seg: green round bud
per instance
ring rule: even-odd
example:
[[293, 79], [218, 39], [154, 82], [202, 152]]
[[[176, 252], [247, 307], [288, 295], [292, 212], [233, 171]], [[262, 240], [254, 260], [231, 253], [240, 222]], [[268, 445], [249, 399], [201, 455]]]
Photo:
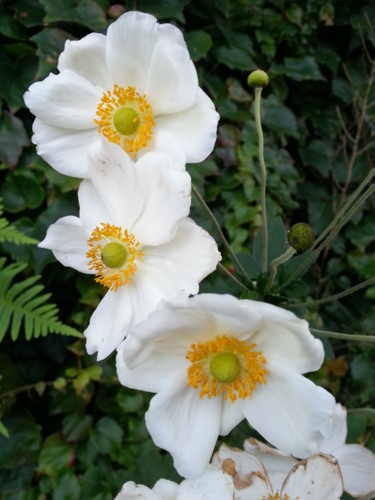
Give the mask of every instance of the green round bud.
[[229, 352], [223, 352], [218, 354], [213, 357], [210, 363], [210, 371], [212, 375], [218, 382], [223, 383], [229, 383], [235, 380], [239, 375], [241, 370], [241, 366], [237, 356]]
[[299, 252], [304, 252], [312, 247], [315, 239], [312, 227], [308, 224], [302, 222], [293, 225], [288, 233], [288, 239], [289, 243], [293, 248]]
[[267, 86], [269, 82], [269, 78], [267, 73], [261, 70], [254, 70], [248, 77], [248, 78], [247, 82], [250, 87], [256, 88], [263, 87]]
[[117, 242], [110, 242], [102, 248], [101, 258], [104, 265], [110, 268], [120, 268], [126, 263], [128, 255], [128, 251], [126, 247], [122, 244]]
[[113, 122], [116, 129], [120, 134], [125, 135], [130, 135], [134, 133], [137, 129], [139, 125], [139, 116], [137, 112], [133, 109], [128, 107], [124, 107], [115, 112], [113, 118]]

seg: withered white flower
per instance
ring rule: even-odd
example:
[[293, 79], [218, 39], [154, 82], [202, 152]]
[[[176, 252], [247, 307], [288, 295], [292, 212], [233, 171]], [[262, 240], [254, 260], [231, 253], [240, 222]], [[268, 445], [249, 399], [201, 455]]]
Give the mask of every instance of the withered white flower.
[[199, 86], [196, 70], [191, 60], [181, 30], [170, 24], [161, 24], [151, 15], [139, 12], [127, 12], [108, 27], [107, 35], [92, 33], [78, 41], [67, 41], [58, 61], [59, 75], [51, 74], [43, 81], [34, 83], [24, 95], [25, 102], [35, 116], [33, 141], [37, 146], [37, 152], [54, 168], [61, 173], [77, 177], [88, 177], [86, 150], [103, 136], [112, 142], [118, 144], [133, 157], [138, 157], [149, 151], [164, 151], [182, 162], [199, 162], [205, 159], [213, 149], [219, 117], [212, 102]]
[[243, 450], [235, 449], [222, 445], [219, 450], [214, 456], [212, 462], [215, 466], [221, 469], [232, 478], [235, 488], [234, 499], [240, 500], [339, 500], [343, 492], [343, 483], [340, 468], [335, 457], [321, 453], [316, 454], [295, 464], [289, 464], [285, 462], [278, 468], [274, 457], [269, 457], [268, 463], [264, 463], [254, 455]]
[[146, 414], [146, 425], [156, 445], [169, 451], [173, 455], [175, 468], [183, 477], [194, 478], [203, 474], [211, 458], [218, 435], [227, 435], [244, 417], [265, 438], [284, 452], [306, 457], [318, 451], [321, 438], [330, 434], [335, 403], [333, 396], [301, 374], [319, 369], [324, 357], [322, 343], [311, 335], [306, 321], [299, 319], [292, 313], [272, 305], [255, 301], [237, 299], [229, 295], [203, 294], [192, 298], [174, 301], [170, 303], [163, 301], [147, 320], [135, 326], [131, 335], [118, 349], [117, 370], [120, 381], [124, 386], [156, 393]]
[[[345, 491], [354, 497], [358, 497], [368, 495], [375, 495], [375, 455], [363, 446], [356, 444], [345, 444], [347, 433], [346, 409], [337, 403], [334, 415], [332, 435], [321, 442], [321, 451], [332, 456], [337, 460], [340, 467], [343, 479]], [[270, 477], [279, 488], [282, 475], [294, 465], [298, 463], [298, 459], [285, 454], [254, 439], [250, 439], [244, 442], [244, 448], [250, 453], [258, 458], [265, 466]]]
[[87, 351], [91, 354], [98, 351], [98, 360], [105, 358], [117, 347], [127, 334], [131, 326], [147, 317], [161, 299], [172, 298], [198, 293], [200, 281], [215, 269], [220, 257], [216, 243], [210, 235], [187, 217], [190, 207], [190, 178], [183, 165], [178, 164], [163, 153], [149, 153], [134, 164], [128, 155], [118, 146], [102, 139], [88, 154], [90, 179], [83, 180], [78, 191], [80, 210], [80, 217], [67, 216], [60, 219], [48, 229], [46, 237], [38, 246], [52, 250], [55, 256], [62, 264], [82, 272], [96, 275], [96, 280], [109, 289], [92, 316], [89, 326], [85, 331]]

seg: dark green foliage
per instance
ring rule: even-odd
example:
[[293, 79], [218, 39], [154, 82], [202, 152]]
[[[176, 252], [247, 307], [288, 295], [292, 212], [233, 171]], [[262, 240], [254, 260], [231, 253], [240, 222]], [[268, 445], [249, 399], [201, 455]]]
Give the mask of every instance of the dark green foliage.
[[[72, 338], [83, 332], [104, 291], [88, 276], [80, 275], [56, 262], [52, 254], [29, 245], [44, 238], [48, 226], [62, 216], [77, 214], [77, 180], [56, 173], [38, 157], [30, 140], [33, 117], [24, 106], [23, 95], [31, 83], [56, 71], [57, 59], [67, 39], [78, 39], [93, 31], [103, 32], [123, 10], [136, 8], [156, 15], [160, 21], [172, 22], [182, 29], [204, 90], [212, 97], [221, 116], [215, 151], [205, 162], [187, 166], [193, 181], [206, 200], [251, 279], [258, 281], [256, 292], [243, 292], [243, 297], [254, 298], [265, 293], [269, 273], [262, 273], [261, 254], [260, 174], [257, 137], [253, 113], [253, 91], [246, 86], [249, 73], [258, 68], [267, 71], [271, 82], [263, 90], [262, 110], [267, 172], [267, 204], [270, 234], [269, 247], [270, 260], [287, 250], [287, 230], [296, 222], [310, 223], [317, 237], [375, 164], [375, 87], [368, 89], [371, 67], [370, 58], [375, 58], [375, 36], [369, 25], [375, 25], [375, 8], [369, 0], [334, 2], [330, 0], [307, 0], [301, 3], [287, 0], [216, 0], [145, 0], [116, 2], [108, 0], [13, 0], [0, 2], [0, 75], [0, 191], [6, 215], [0, 213], [0, 247], [4, 256], [0, 262], [0, 334], [2, 351], [0, 358], [0, 498], [5, 500], [50, 498], [63, 499], [111, 500], [127, 479], [152, 486], [161, 477], [178, 480], [170, 456], [153, 446], [143, 420], [151, 396], [121, 387], [116, 378], [113, 356], [99, 364], [85, 353], [84, 340]], [[303, 303], [336, 294], [375, 276], [374, 198], [373, 194], [308, 270], [295, 281], [278, 290], [307, 254], [294, 257], [279, 269], [274, 285], [264, 299], [285, 307], [295, 302]], [[356, 343], [326, 341], [327, 362], [313, 380], [330, 390], [347, 408], [372, 407], [375, 400], [373, 383], [375, 348]], [[375, 334], [375, 285], [346, 298], [321, 305], [302, 305], [293, 311], [306, 318], [315, 329]], [[349, 442], [362, 442], [374, 450], [373, 415], [352, 413], [349, 418]], [[241, 294], [238, 287], [217, 271], [202, 284], [201, 291]], [[216, 237], [215, 229], [194, 198], [191, 217]], [[225, 441], [238, 446], [252, 432], [244, 421]], [[224, 266], [235, 272], [229, 255], [222, 249]], [[340, 372], [335, 369], [338, 358], [343, 368]], [[363, 106], [367, 91], [369, 106]]]

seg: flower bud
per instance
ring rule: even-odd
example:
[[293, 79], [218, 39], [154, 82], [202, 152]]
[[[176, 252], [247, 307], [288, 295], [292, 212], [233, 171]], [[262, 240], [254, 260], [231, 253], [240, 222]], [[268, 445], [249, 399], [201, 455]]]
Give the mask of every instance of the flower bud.
[[247, 82], [250, 87], [256, 88], [263, 87], [267, 86], [269, 82], [269, 78], [267, 73], [261, 70], [254, 70], [248, 77], [248, 78]]
[[288, 233], [288, 239], [289, 243], [293, 248], [299, 252], [304, 252], [312, 247], [315, 239], [312, 227], [308, 224], [302, 222], [293, 225]]

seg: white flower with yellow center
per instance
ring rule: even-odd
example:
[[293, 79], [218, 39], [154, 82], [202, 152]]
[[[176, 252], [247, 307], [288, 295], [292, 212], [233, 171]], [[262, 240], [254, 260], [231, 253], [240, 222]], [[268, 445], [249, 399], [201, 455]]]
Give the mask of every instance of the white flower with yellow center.
[[296, 464], [290, 463], [284, 463], [278, 470], [276, 476], [277, 463], [270, 456], [266, 464], [255, 456], [243, 450], [235, 449], [222, 445], [213, 458], [212, 463], [233, 479], [235, 493], [233, 497], [237, 500], [339, 500], [343, 492], [343, 484], [341, 472], [338, 462], [334, 457], [320, 453], [300, 461]]
[[153, 16], [138, 12], [128, 12], [123, 15], [108, 28], [107, 35], [92, 33], [78, 41], [67, 41], [58, 61], [59, 74], [50, 74], [44, 81], [33, 84], [25, 94], [24, 101], [35, 116], [33, 141], [37, 146], [37, 152], [58, 172], [77, 177], [88, 177], [86, 151], [93, 144], [99, 141], [101, 136], [118, 145], [132, 157], [137, 158], [149, 151], [164, 151], [182, 162], [199, 162], [205, 159], [213, 149], [219, 117], [212, 102], [199, 86], [196, 70], [187, 50], [181, 31], [171, 24], [159, 24]]
[[[334, 457], [337, 461], [341, 470], [345, 491], [353, 497], [367, 496], [372, 497], [375, 495], [375, 455], [368, 449], [358, 444], [345, 444], [347, 432], [346, 413], [346, 409], [337, 403], [335, 410], [333, 424], [333, 432], [329, 437], [323, 440], [320, 446], [321, 451]], [[250, 439], [244, 442], [244, 448], [250, 453], [258, 458], [264, 465], [272, 482], [276, 487], [280, 487], [282, 478], [289, 469], [299, 463], [298, 459], [285, 454], [254, 439]]]
[[332, 419], [335, 403], [333, 396], [304, 377], [303, 373], [319, 369], [324, 358], [322, 343], [311, 335], [306, 321], [299, 319], [292, 313], [269, 304], [247, 300], [239, 300], [229, 295], [204, 294], [170, 303], [163, 301], [145, 322], [140, 323], [132, 330], [132, 334], [118, 349], [117, 370], [120, 381], [125, 386], [155, 393], [146, 416], [146, 425], [156, 445], [172, 453], [177, 471], [184, 477], [191, 478], [203, 474], [211, 457], [218, 435], [226, 435], [244, 418], [271, 443], [286, 452], [306, 456], [318, 451], [320, 440], [331, 433]]
[[89, 326], [85, 332], [87, 339], [87, 351], [91, 354], [97, 351], [99, 360], [110, 354], [126, 336], [131, 326], [147, 317], [161, 299], [168, 299], [197, 293], [200, 281], [215, 269], [220, 257], [216, 244], [210, 235], [187, 217], [190, 207], [190, 178], [183, 165], [179, 165], [163, 153], [149, 153], [135, 163], [117, 146], [104, 140], [92, 148], [88, 156], [90, 179], [83, 180], [78, 191], [80, 210], [80, 218], [71, 216], [63, 217], [49, 227], [46, 237], [38, 246], [52, 250], [56, 258], [63, 264], [82, 272], [96, 275], [95, 280], [103, 285], [108, 291], [91, 318]]

